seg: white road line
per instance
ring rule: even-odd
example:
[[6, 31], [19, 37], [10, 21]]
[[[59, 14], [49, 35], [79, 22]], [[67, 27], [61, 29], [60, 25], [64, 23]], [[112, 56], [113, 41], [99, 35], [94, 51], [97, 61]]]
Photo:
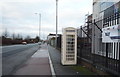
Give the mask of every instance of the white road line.
[[51, 70], [52, 76], [52, 77], [56, 77], [55, 73], [52, 62], [49, 54], [49, 61]]

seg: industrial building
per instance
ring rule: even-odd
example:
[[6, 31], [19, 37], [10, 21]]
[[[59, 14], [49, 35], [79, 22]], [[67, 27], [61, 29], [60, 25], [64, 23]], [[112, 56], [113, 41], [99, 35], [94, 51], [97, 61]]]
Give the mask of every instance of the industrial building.
[[92, 23], [94, 23], [94, 25], [92, 27], [92, 54], [94, 54], [93, 58], [94, 57], [101, 59], [99, 61], [95, 60], [94, 61], [93, 63], [98, 67], [103, 70], [110, 72], [116, 75], [118, 75], [120, 73], [119, 68], [120, 70], [120, 60], [119, 62], [120, 55], [119, 57], [120, 53], [119, 54], [120, 50], [120, 0], [93, 0], [93, 19]]
[[[88, 68], [93, 69], [101, 70], [103, 75], [103, 73], [108, 73], [114, 75], [120, 75], [120, 56], [120, 0], [93, 0], [93, 14], [89, 15], [87, 15], [87, 21], [85, 21], [86, 25], [81, 26], [77, 31], [78, 33], [78, 59], [81, 61], [77, 63], [81, 63], [88, 66]], [[102, 74], [99, 72], [95, 71], [98, 73]]]

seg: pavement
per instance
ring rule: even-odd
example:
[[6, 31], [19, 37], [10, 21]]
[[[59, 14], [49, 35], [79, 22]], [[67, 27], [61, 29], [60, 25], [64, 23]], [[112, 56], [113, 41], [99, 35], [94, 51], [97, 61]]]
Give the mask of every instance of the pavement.
[[56, 76], [59, 77], [65, 76], [74, 77], [76, 75], [80, 75], [82, 74], [77, 71], [72, 69], [71, 67], [72, 67], [75, 65], [71, 66], [73, 65], [67, 66], [68, 65], [65, 66], [61, 64], [61, 51], [60, 51], [49, 45], [48, 44], [48, 48], [49, 52], [53, 65]]
[[61, 64], [60, 57], [61, 59], [60, 55], [60, 51], [57, 50], [49, 45], [45, 44], [41, 45], [40, 49], [38, 49], [38, 51], [32, 55], [30, 59], [18, 68], [19, 69], [15, 72], [14, 73], [13, 75], [32, 75], [47, 76], [52, 76], [56, 77], [57, 75], [57, 77], [67, 75], [72, 75], [70, 76], [74, 75], [78, 75], [78, 72], [77, 72], [70, 68], [72, 66], [64, 66]]
[[45, 76], [50, 77], [65, 77], [63, 76], [68, 77], [74, 77], [76, 76], [83, 77], [81, 72], [71, 69], [73, 68], [70, 68], [75, 66], [63, 66], [61, 63], [61, 58], [60, 54], [61, 52], [53, 47], [49, 45], [45, 44], [44, 44], [40, 46], [42, 47], [33, 55], [31, 57], [29, 60], [19, 67], [17, 71], [13, 73], [15, 74], [12, 75], [28, 75], [32, 76], [30, 75], [36, 75], [34, 76], [38, 75], [38, 77], [45, 77], [43, 76], [47, 77]]
[[42, 75], [50, 76], [54, 74], [54, 70], [52, 66], [51, 60], [48, 52], [47, 44], [43, 44], [42, 46], [41, 44], [41, 47], [35, 54], [31, 56], [31, 58], [20, 67], [19, 68], [14, 74], [15, 75], [35, 75], [44, 76]]

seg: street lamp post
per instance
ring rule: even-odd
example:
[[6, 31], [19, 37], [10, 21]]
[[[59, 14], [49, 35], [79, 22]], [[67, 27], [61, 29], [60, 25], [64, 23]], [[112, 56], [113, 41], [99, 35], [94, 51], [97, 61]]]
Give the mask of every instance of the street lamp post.
[[39, 15], [39, 43], [40, 41], [40, 35], [41, 31], [40, 33], [41, 29], [40, 31], [41, 23], [41, 13], [34, 13]]
[[56, 43], [55, 41], [56, 47], [57, 49], [57, 36], [58, 24], [58, 0], [56, 0], [56, 41], [55, 39]]

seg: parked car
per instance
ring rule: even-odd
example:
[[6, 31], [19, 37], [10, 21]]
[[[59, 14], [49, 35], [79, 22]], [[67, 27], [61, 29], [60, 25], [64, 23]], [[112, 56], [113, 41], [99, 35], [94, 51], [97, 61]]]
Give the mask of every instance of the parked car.
[[41, 45], [43, 43], [39, 42], [38, 41], [38, 45]]
[[23, 45], [26, 45], [28, 43], [26, 42], [22, 42]]

